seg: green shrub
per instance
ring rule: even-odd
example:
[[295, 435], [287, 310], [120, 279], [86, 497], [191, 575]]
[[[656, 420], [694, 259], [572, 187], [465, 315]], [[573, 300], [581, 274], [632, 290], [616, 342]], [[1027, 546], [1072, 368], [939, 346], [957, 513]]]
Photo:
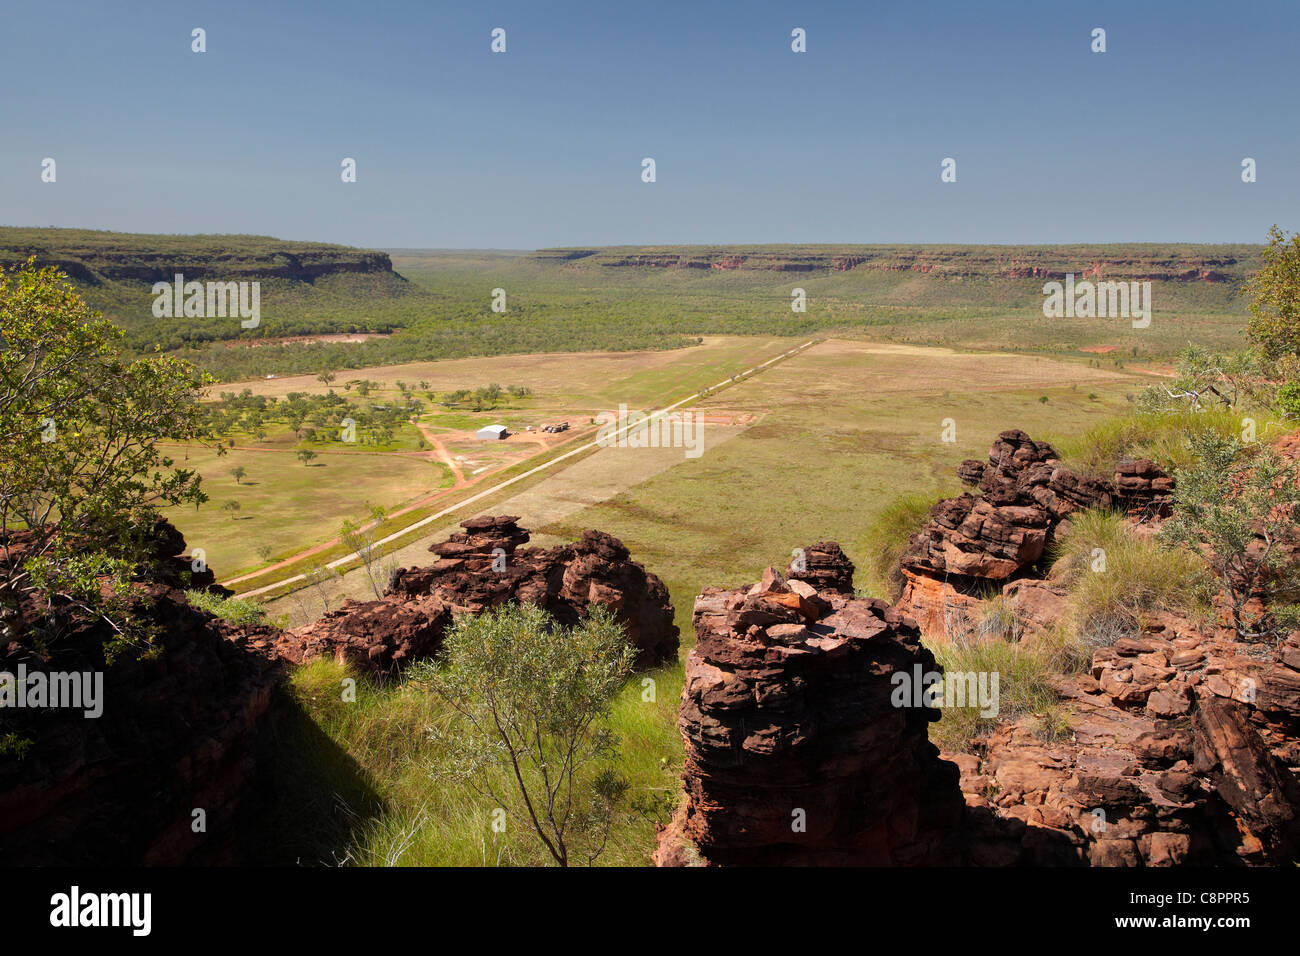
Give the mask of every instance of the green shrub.
[[186, 599], [191, 606], [208, 613], [237, 626], [243, 626], [267, 623], [266, 609], [254, 602], [233, 597], [226, 598], [212, 592], [201, 590], [186, 590]]
[[1276, 394], [1276, 403], [1278, 408], [1287, 419], [1295, 419], [1300, 418], [1300, 382], [1289, 382], [1279, 388]]

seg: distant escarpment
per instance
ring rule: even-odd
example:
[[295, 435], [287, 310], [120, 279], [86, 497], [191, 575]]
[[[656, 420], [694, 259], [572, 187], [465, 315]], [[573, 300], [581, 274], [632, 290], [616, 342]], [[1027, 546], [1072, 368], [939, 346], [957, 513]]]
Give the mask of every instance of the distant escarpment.
[[56, 265], [78, 284], [92, 287], [113, 282], [137, 283], [172, 282], [178, 272], [188, 281], [233, 281], [278, 279], [311, 284], [322, 278], [339, 275], [387, 275], [399, 280], [387, 253], [329, 244], [282, 240], [269, 237], [237, 235], [197, 235], [189, 236], [134, 234], [67, 229], [40, 229], [0, 227], [0, 265], [13, 266], [34, 255], [39, 266]]
[[277, 642], [278, 653], [294, 664], [324, 656], [376, 674], [390, 673], [438, 651], [447, 628], [460, 614], [476, 614], [512, 601], [536, 604], [566, 626], [574, 625], [592, 604], [610, 608], [636, 650], [635, 667], [648, 668], [674, 660], [678, 650], [678, 630], [668, 592], [661, 580], [632, 559], [621, 541], [600, 531], [586, 530], [577, 543], [549, 549], [521, 548], [530, 534], [516, 524], [517, 516], [480, 516], [460, 523], [465, 530], [429, 548], [440, 557], [432, 566], [396, 570], [389, 589], [379, 601], [350, 602], [312, 623], [285, 633]]
[[534, 259], [571, 268], [619, 268], [765, 271], [816, 274], [847, 272], [911, 272], [955, 279], [1061, 279], [1066, 275], [1120, 281], [1239, 282], [1260, 266], [1260, 247], [1252, 245], [1118, 244], [1079, 246], [995, 246], [879, 245], [845, 246], [821, 245], [753, 246], [610, 247], [586, 249], [545, 249], [531, 254]]
[[[115, 866], [237, 863], [254, 857], [257, 848], [245, 844], [268, 778], [267, 726], [280, 664], [265, 648], [275, 630], [259, 625], [235, 627], [189, 605], [183, 588], [211, 586], [212, 572], [192, 572], [189, 561], [178, 558], [186, 544], [176, 529], [161, 521], [154, 527], [154, 559], [132, 587], [132, 614], [155, 633], [148, 654], [125, 653], [107, 662], [103, 646], [112, 633], [104, 621], [81, 621], [37, 652], [15, 641], [0, 644], [0, 672], [26, 703], [0, 709], [0, 862], [9, 865]], [[35, 698], [37, 687], [74, 686], [82, 690], [81, 706], [56, 706], [52, 697]], [[42, 620], [42, 607], [24, 604], [12, 611], [30, 623]], [[25, 540], [21, 532], [8, 542], [10, 560], [22, 561]], [[102, 679], [101, 692], [95, 695], [94, 681]]]

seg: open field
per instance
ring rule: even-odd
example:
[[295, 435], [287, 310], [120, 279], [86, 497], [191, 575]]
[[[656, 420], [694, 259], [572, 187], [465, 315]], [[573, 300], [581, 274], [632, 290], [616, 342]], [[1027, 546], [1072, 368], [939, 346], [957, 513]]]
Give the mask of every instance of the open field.
[[[544, 475], [522, 490], [507, 491], [433, 523], [391, 555], [395, 567], [429, 563], [428, 546], [455, 530], [459, 520], [477, 513], [519, 513], [540, 545], [571, 539], [592, 526], [624, 538], [638, 560], [666, 579], [688, 631], [690, 604], [702, 586], [743, 580], [762, 569], [749, 567], [757, 554], [783, 566], [795, 546], [826, 538], [839, 539], [851, 556], [860, 556], [856, 543], [877, 511], [904, 491], [934, 491], [952, 486], [955, 466], [965, 457], [982, 457], [997, 431], [1019, 425], [1038, 435], [1066, 435], [1128, 408], [1127, 396], [1152, 379], [1142, 374], [1038, 357], [959, 353], [950, 350], [830, 340], [692, 405], [692, 411], [704, 418], [705, 454], [688, 460], [679, 449], [604, 448]], [[365, 596], [369, 588], [362, 571], [347, 572], [335, 588], [336, 599]], [[274, 601], [271, 608], [296, 620], [313, 612], [296, 599]], [[954, 419], [957, 441], [945, 443], [940, 435], [946, 418]], [[898, 484], [901, 473], [910, 476], [906, 488]]]
[[[599, 504], [539, 530], [566, 539], [591, 526], [621, 537], [639, 560], [666, 580], [688, 634], [690, 603], [702, 587], [755, 580], [765, 564], [786, 565], [794, 548], [825, 538], [839, 541], [852, 559], [863, 564], [859, 541], [877, 512], [905, 492], [936, 492], [954, 485], [954, 470], [963, 458], [982, 457], [999, 430], [1019, 426], [1039, 438], [1065, 436], [1127, 409], [1126, 394], [1137, 391], [1148, 377], [1035, 357], [981, 355], [830, 340], [696, 406], [701, 413], [725, 411], [756, 414], [755, 423], [699, 459], [683, 463]], [[943, 442], [944, 419], [953, 419], [957, 441]], [[871, 586], [859, 575], [859, 587]]]
[[[437, 395], [496, 382], [527, 387], [532, 393], [520, 399], [503, 393], [501, 407], [475, 412], [426, 403], [416, 425], [399, 428], [392, 443], [381, 446], [342, 443], [329, 431], [314, 441], [301, 440], [279, 422], [267, 426], [264, 440], [241, 433], [225, 456], [199, 447], [188, 448], [189, 466], [199, 468], [211, 500], [196, 511], [187, 508], [172, 516], [193, 547], [204, 547], [208, 562], [225, 581], [267, 564], [260, 551], [268, 546], [274, 563], [332, 540], [344, 518], [361, 519], [373, 504], [392, 512], [436, 500], [439, 494], [490, 480], [505, 469], [594, 435], [591, 417], [625, 404], [634, 409], [658, 407], [747, 369], [791, 347], [787, 340], [761, 337], [716, 337], [690, 349], [641, 353], [587, 353], [471, 359], [359, 371], [354, 377], [373, 381], [366, 403], [394, 403], [399, 381], [412, 387], [422, 381]], [[313, 376], [242, 382], [219, 389], [284, 399], [294, 393], [323, 394], [327, 388]], [[516, 432], [504, 441], [480, 441], [473, 436], [480, 426], [502, 422]], [[523, 429], [560, 420], [570, 420], [571, 429], [558, 435]], [[338, 381], [333, 389], [354, 407], [360, 401], [354, 389], [345, 392]], [[307, 467], [295, 457], [299, 449], [310, 449], [318, 455]], [[239, 485], [230, 474], [232, 467], [246, 467], [249, 476]], [[268, 480], [267, 467], [273, 461], [277, 480]], [[229, 501], [239, 501], [239, 511], [223, 510]], [[429, 450], [416, 448], [421, 437]]]
[[[198, 509], [178, 509], [169, 516], [185, 535], [190, 548], [203, 548], [206, 562], [222, 575], [235, 574], [263, 562], [258, 551], [266, 547], [273, 558], [298, 551], [307, 543], [337, 534], [342, 519], [364, 517], [368, 502], [395, 507], [451, 486], [451, 472], [444, 464], [414, 455], [348, 452], [322, 452], [307, 466], [289, 450], [254, 446], [231, 449], [219, 457], [213, 449], [196, 447], [171, 449], [178, 463], [199, 470], [209, 501]], [[229, 471], [236, 467], [245, 467], [247, 475], [238, 483]], [[236, 511], [224, 507], [232, 500], [240, 505]]]

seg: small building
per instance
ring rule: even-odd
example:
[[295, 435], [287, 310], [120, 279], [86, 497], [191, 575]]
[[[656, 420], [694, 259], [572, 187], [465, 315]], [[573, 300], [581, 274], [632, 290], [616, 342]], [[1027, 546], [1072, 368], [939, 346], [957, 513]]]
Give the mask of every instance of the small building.
[[498, 440], [505, 439], [510, 434], [504, 425], [489, 425], [477, 430], [476, 437], [482, 440]]

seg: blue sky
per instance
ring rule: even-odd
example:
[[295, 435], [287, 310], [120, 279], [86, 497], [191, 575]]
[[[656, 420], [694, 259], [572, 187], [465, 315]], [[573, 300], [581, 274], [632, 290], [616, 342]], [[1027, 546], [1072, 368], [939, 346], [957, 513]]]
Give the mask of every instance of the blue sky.
[[[241, 2], [45, 2], [7, 5], [0, 34], [0, 223], [156, 232], [243, 232], [371, 246], [510, 248], [621, 243], [1262, 241], [1271, 223], [1300, 229], [1300, 1], [1080, 2], [1073, 0], [799, 3], [633, 3]], [[1258, 182], [1242, 184], [1239, 164], [1248, 155], [1258, 163]], [[206, 28], [208, 53], [189, 51], [193, 27]], [[358, 182], [340, 182], [342, 158], [358, 160]], [[492, 28], [507, 30], [507, 53], [489, 52]], [[1107, 53], [1089, 51], [1092, 28], [1107, 29]], [[789, 50], [793, 27], [807, 30], [807, 54]], [[957, 160], [957, 183], [940, 183], [940, 161]], [[641, 182], [641, 159], [656, 158], [657, 183]], [[40, 162], [57, 161], [57, 183], [40, 182]]]

